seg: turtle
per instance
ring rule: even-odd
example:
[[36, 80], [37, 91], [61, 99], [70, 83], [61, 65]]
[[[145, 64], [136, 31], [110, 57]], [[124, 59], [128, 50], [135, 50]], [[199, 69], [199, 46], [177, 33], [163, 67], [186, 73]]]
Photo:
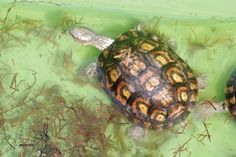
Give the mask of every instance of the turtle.
[[226, 86], [225, 95], [225, 100], [224, 104], [226, 104], [228, 109], [228, 110], [234, 119], [235, 121], [236, 119], [236, 68], [232, 73], [230, 77], [227, 82]]
[[179, 123], [184, 121], [192, 110], [195, 104], [198, 91], [198, 82], [196, 77], [189, 65], [159, 36], [150, 32], [143, 28], [137, 27], [134, 29], [130, 29], [126, 32], [121, 34], [115, 39], [98, 35], [91, 30], [85, 27], [74, 27], [69, 30], [70, 35], [77, 41], [84, 45], [91, 45], [102, 51], [98, 58], [96, 63], [91, 63], [87, 70], [89, 74], [98, 75], [98, 79], [102, 87], [117, 107], [123, 112], [126, 117], [136, 125], [148, 129], [157, 129], [162, 130], [170, 128]]

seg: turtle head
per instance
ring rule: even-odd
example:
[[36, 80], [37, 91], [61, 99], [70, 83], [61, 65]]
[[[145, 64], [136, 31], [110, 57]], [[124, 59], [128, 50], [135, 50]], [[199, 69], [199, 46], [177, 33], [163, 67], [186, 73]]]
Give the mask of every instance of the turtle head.
[[76, 28], [73, 28], [69, 31], [73, 38], [75, 39], [82, 44], [85, 45], [91, 44], [92, 41], [96, 35], [95, 33], [86, 28], [80, 27]]
[[110, 38], [97, 35], [97, 34], [90, 30], [86, 28], [82, 27], [77, 27], [79, 28], [73, 28], [69, 31], [73, 38], [79, 42], [80, 43], [84, 45], [91, 45], [101, 50], [103, 50], [113, 43], [114, 40]]

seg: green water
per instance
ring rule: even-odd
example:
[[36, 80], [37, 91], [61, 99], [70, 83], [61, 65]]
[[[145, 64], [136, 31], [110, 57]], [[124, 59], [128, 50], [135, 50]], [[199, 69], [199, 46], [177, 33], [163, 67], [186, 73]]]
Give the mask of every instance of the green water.
[[[96, 109], [99, 104], [98, 98], [111, 107], [111, 103], [107, 97], [98, 87], [96, 81], [88, 81], [82, 77], [81, 71], [88, 64], [95, 61], [101, 51], [89, 46], [81, 46], [73, 40], [65, 30], [76, 22], [92, 29], [99, 34], [115, 38], [115, 37], [140, 23], [144, 23], [152, 28], [160, 19], [158, 30], [165, 35], [166, 39], [174, 39], [177, 46], [177, 52], [192, 68], [196, 74], [205, 74], [208, 78], [208, 85], [205, 91], [199, 93], [198, 102], [215, 97], [217, 101], [224, 101], [225, 83], [236, 65], [236, 48], [235, 44], [236, 34], [235, 8], [236, 0], [218, 1], [209, 0], [200, 2], [193, 0], [189, 1], [185, 0], [166, 1], [162, 0], [154, 1], [149, 0], [143, 1], [107, 1], [83, 0], [51, 1], [17, 2], [7, 15], [7, 11], [12, 5], [11, 1], [4, 0], [0, 1], [0, 16], [1, 20], [0, 27], [0, 81], [0, 128], [0, 156], [13, 157], [22, 155], [26, 152], [26, 156], [37, 156], [37, 152], [42, 148], [42, 140], [38, 143], [25, 139], [32, 139], [36, 141], [33, 130], [35, 130], [36, 124], [43, 125], [48, 118], [50, 122], [48, 131], [50, 142], [56, 144], [64, 156], [69, 156], [75, 143], [71, 138], [68, 142], [57, 137], [54, 133], [58, 128], [60, 120], [64, 118], [61, 123], [69, 126], [62, 130], [62, 136], [74, 130], [68, 123], [76, 125], [76, 120], [71, 119], [69, 109], [62, 105], [58, 105], [58, 100], [66, 101], [68, 105], [78, 98], [85, 97], [87, 103], [91, 110]], [[201, 156], [212, 157], [236, 157], [236, 149], [235, 134], [236, 124], [231, 120], [226, 121], [229, 113], [218, 113], [207, 119], [201, 119], [194, 113], [188, 117], [188, 124], [183, 134], [177, 135], [171, 132], [163, 133], [148, 130], [147, 138], [140, 140], [133, 140], [128, 137], [127, 131], [131, 124], [124, 118], [118, 119], [126, 124], [122, 125], [114, 123], [108, 125], [104, 132], [105, 138], [111, 144], [105, 149], [93, 149], [86, 146], [86, 153], [76, 153], [72, 156], [143, 156], [157, 156], [171, 157], [179, 146], [188, 141], [184, 146], [184, 151], [175, 156], [188, 157], [197, 157]], [[206, 136], [200, 143], [198, 137], [202, 132], [205, 136], [203, 121], [207, 124], [210, 135], [210, 139]], [[23, 148], [18, 144], [26, 144], [33, 143], [35, 147]], [[98, 125], [103, 131], [105, 122], [101, 121], [103, 125]], [[86, 114], [79, 118], [86, 121]], [[98, 135], [94, 135], [94, 139], [98, 139]], [[78, 151], [83, 152], [80, 147]], [[117, 130], [116, 125], [119, 125]]]

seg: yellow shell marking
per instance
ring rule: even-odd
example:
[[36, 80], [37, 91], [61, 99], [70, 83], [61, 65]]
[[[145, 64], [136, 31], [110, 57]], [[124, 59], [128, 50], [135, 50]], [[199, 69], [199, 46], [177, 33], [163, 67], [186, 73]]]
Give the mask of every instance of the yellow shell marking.
[[158, 114], [155, 119], [158, 121], [162, 121], [161, 122], [166, 120], [165, 116], [161, 114]]
[[110, 77], [112, 81], [113, 82], [114, 82], [119, 78], [119, 74], [116, 69], [112, 69], [110, 72]]
[[142, 45], [141, 43], [141, 48], [145, 51], [149, 51], [155, 48], [152, 44], [147, 43], [143, 43]]
[[165, 57], [166, 59], [167, 60], [169, 61], [167, 62], [173, 62], [176, 60], [173, 60], [170, 56], [169, 52], [165, 51], [157, 51], [157, 55], [158, 54]]
[[124, 88], [122, 92], [125, 97], [128, 98], [132, 95], [131, 94], [129, 90], [126, 89], [128, 88]]
[[169, 62], [166, 60], [167, 59], [162, 56], [159, 55], [154, 58], [162, 64], [160, 65], [165, 65]]
[[159, 121], [165, 121], [166, 120], [165, 115], [167, 114], [166, 111], [160, 110], [154, 110], [151, 114], [151, 119], [155, 119], [154, 118]]
[[191, 82], [190, 85], [190, 89], [194, 90], [198, 88], [197, 87], [196, 83]]
[[181, 94], [181, 98], [185, 103], [188, 99], [188, 96], [186, 91], [182, 91]]
[[175, 82], [182, 83], [183, 81], [183, 80], [180, 75], [179, 75], [175, 73], [172, 75], [172, 77]]
[[139, 107], [140, 111], [146, 115], [147, 114], [147, 110], [148, 110], [147, 106], [146, 106], [143, 104], [139, 104]]
[[127, 86], [126, 83], [128, 82], [122, 82], [124, 81], [120, 82], [118, 86], [117, 87], [117, 94], [116, 98], [124, 105], [126, 105], [127, 98], [128, 99], [131, 95], [132, 89]]
[[123, 35], [122, 35], [117, 39], [120, 41], [127, 40], [129, 38], [127, 36]]

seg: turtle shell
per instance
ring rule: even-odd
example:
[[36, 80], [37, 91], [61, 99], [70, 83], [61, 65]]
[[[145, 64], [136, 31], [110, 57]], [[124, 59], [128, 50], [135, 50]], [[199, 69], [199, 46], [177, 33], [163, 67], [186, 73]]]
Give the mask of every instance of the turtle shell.
[[147, 128], [154, 128], [163, 129], [168, 128], [185, 119], [190, 112], [195, 102], [198, 89], [197, 81], [192, 71], [188, 65], [160, 39], [155, 35], [145, 31], [130, 30], [130, 31], [120, 35], [109, 47], [104, 50], [98, 58], [98, 69], [99, 79], [103, 87], [107, 93], [112, 99], [121, 109], [128, 118], [137, 124]]
[[235, 70], [232, 74], [227, 83], [226, 91], [225, 92], [225, 101], [227, 102], [225, 102], [228, 106], [228, 108], [232, 116], [236, 119], [236, 68]]

